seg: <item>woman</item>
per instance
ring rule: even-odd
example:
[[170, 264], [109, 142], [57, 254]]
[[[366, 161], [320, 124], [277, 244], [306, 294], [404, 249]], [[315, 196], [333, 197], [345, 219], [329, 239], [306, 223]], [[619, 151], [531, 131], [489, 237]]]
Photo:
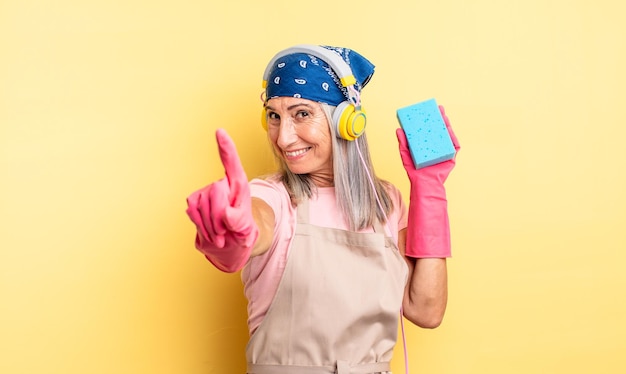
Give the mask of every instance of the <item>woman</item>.
[[[365, 115], [361, 108], [360, 93], [374, 73], [374, 66], [360, 54], [344, 48], [301, 45], [279, 52], [269, 64], [264, 75], [265, 95], [262, 121], [279, 164], [278, 173], [248, 182], [233, 143], [224, 130], [217, 130], [217, 143], [227, 176], [188, 196], [187, 214], [197, 227], [196, 246], [220, 271], [231, 272], [241, 270], [248, 307], [250, 338], [246, 352], [249, 373], [387, 373], [396, 339], [400, 310], [407, 319], [424, 328], [435, 328], [441, 323], [447, 303], [447, 281], [446, 258], [450, 256], [449, 228], [444, 182], [454, 165], [454, 160], [416, 170], [413, 165], [403, 130], [397, 129], [400, 153], [411, 184], [411, 201], [407, 212], [397, 187], [376, 177], [371, 163], [365, 132]], [[457, 150], [458, 144], [440, 107]]]

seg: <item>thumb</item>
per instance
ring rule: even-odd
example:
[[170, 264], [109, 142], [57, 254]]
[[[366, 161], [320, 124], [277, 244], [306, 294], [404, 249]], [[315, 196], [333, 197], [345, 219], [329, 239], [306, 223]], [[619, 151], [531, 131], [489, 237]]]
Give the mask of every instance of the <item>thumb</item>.
[[247, 235], [251, 230], [254, 224], [254, 222], [250, 207], [250, 204], [244, 204], [239, 207], [227, 207], [225, 211], [224, 222], [225, 225], [229, 231], [242, 235]]
[[451, 126], [450, 121], [448, 117], [445, 112], [445, 108], [441, 105], [439, 105], [439, 109], [451, 139], [454, 147], [457, 152], [459, 151], [461, 147], [455, 134]]
[[245, 204], [238, 208], [230, 207], [226, 208], [224, 223], [229, 229], [235, 239], [239, 241], [246, 247], [251, 247], [254, 243], [259, 235], [259, 231], [251, 213], [249, 204]]

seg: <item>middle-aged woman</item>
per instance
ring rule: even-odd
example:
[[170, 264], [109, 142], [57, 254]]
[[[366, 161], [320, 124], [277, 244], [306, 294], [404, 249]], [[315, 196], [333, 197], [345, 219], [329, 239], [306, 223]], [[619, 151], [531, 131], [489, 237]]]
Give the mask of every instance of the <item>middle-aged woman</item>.
[[[402, 161], [411, 183], [408, 211], [396, 186], [377, 177], [372, 166], [365, 130], [365, 117], [360, 100], [361, 91], [373, 75], [374, 67], [365, 57], [347, 48], [300, 45], [279, 52], [269, 63], [264, 76], [265, 94], [262, 121], [278, 163], [278, 172], [248, 181], [233, 143], [224, 130], [217, 130], [217, 143], [227, 176], [189, 195], [187, 214], [197, 227], [196, 246], [214, 266], [227, 273], [241, 270], [248, 307], [249, 342], [246, 351], [249, 373], [265, 374], [366, 373], [387, 373], [397, 337], [397, 329], [401, 311], [408, 320], [423, 328], [436, 328], [441, 322], [447, 305], [447, 281], [446, 258], [451, 256], [446, 194], [443, 184], [455, 164], [454, 159], [417, 170], [413, 165], [404, 132], [396, 129]], [[459, 147], [442, 107], [440, 108], [455, 147]]]

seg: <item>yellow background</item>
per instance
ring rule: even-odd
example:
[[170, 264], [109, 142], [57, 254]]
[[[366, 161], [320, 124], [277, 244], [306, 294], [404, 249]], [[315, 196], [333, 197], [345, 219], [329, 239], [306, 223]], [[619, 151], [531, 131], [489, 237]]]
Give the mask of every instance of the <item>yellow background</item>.
[[[225, 127], [236, 142], [249, 177], [272, 170], [273, 164], [259, 121], [261, 76], [266, 63], [277, 50], [299, 43], [346, 45], [366, 55], [378, 68], [363, 97], [369, 116], [368, 132], [378, 174], [398, 185], [408, 199], [408, 183], [397, 154], [395, 109], [432, 97], [444, 104], [463, 148], [448, 183], [454, 254], [450, 262], [450, 301], [444, 324], [435, 331], [406, 327], [412, 373], [621, 373], [626, 371], [626, 233], [626, 158], [622, 150], [626, 133], [626, 7], [616, 0], [578, 1], [537, 0], [515, 1], [290, 1], [4, 0], [0, 8], [0, 373], [244, 373], [245, 305], [238, 274], [221, 274], [193, 248], [194, 229], [184, 213], [186, 195], [223, 175], [214, 140], [215, 129]], [[392, 368], [403, 374], [400, 344]]]

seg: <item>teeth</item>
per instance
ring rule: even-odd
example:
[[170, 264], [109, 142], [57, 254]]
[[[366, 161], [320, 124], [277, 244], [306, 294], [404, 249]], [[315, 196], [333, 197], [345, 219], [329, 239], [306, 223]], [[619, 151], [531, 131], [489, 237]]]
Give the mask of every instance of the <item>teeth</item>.
[[306, 151], [307, 153], [307, 149], [300, 149], [302, 150], [292, 151], [290, 152], [286, 151], [285, 154], [288, 157], [295, 157], [305, 153]]

